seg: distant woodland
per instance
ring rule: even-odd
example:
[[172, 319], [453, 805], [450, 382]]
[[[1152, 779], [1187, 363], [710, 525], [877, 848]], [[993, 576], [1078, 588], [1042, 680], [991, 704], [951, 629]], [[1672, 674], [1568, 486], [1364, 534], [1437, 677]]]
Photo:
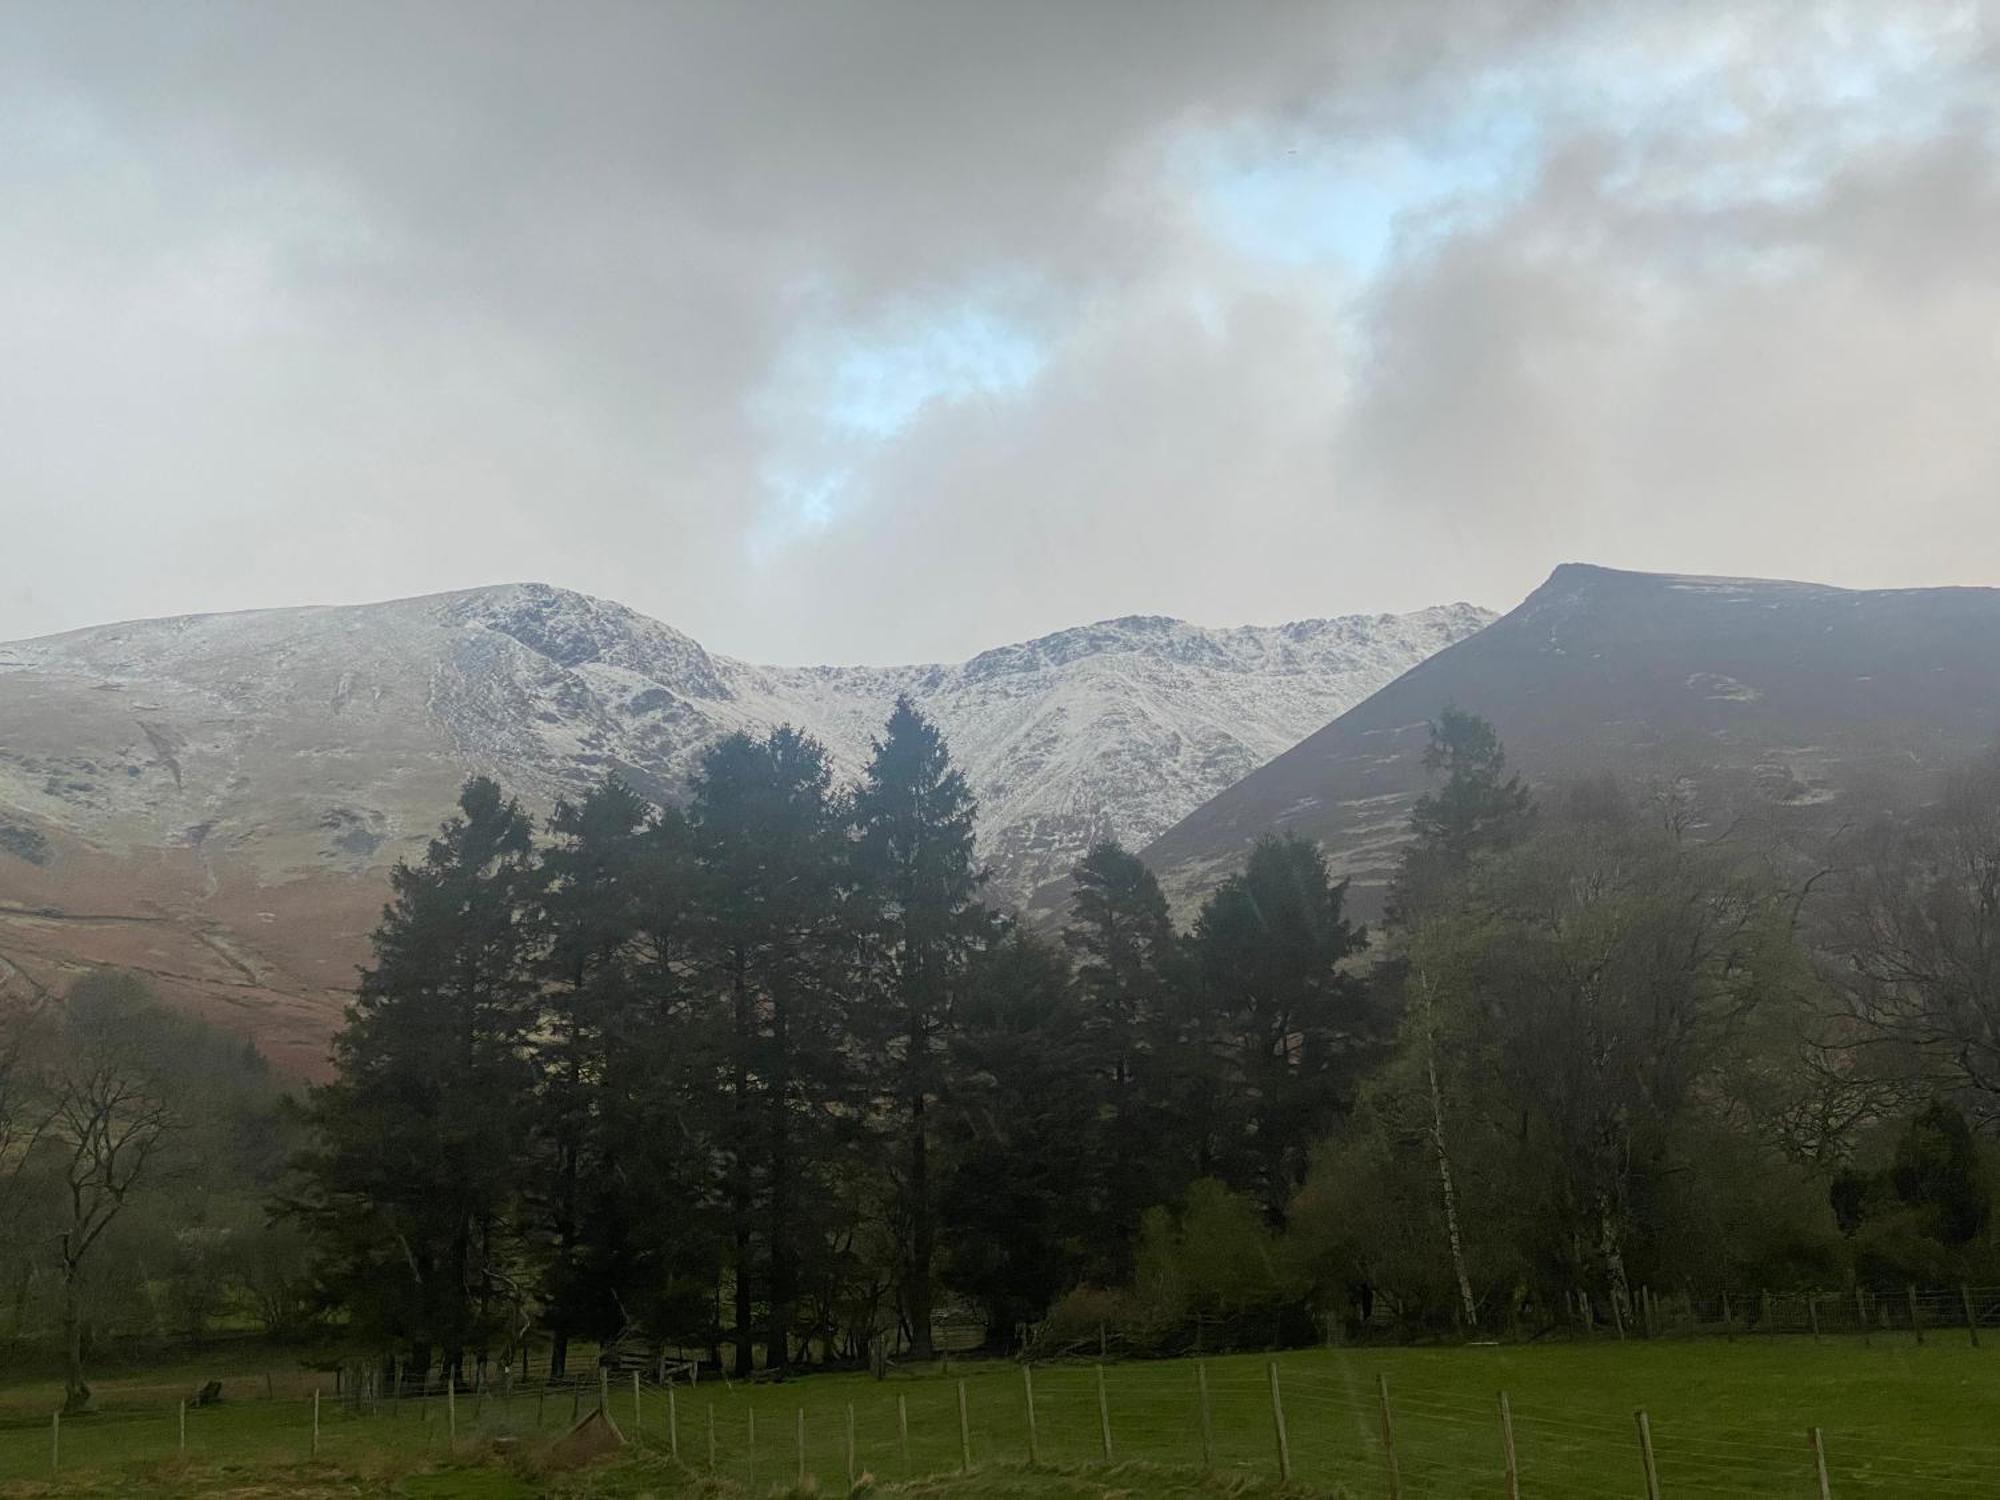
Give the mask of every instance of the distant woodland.
[[1918, 812], [1800, 848], [1760, 846], [1671, 791], [1599, 779], [1530, 789], [1483, 719], [1443, 710], [1385, 921], [1364, 931], [1317, 845], [1267, 837], [1182, 926], [1139, 859], [1106, 843], [1077, 865], [1066, 927], [1032, 932], [983, 902], [972, 798], [934, 724], [901, 703], [857, 786], [838, 785], [823, 747], [791, 729], [725, 738], [706, 753], [684, 806], [656, 807], [613, 778], [536, 825], [500, 785], [476, 778], [419, 863], [400, 865], [326, 1085], [292, 1096], [241, 1045], [159, 1010], [132, 978], [101, 973], [6, 1015], [0, 1061], [0, 1334], [65, 1364], [74, 1405], [103, 1341], [249, 1325], [455, 1376], [532, 1356], [560, 1375], [577, 1347], [623, 1340], [708, 1358], [738, 1374], [931, 1355], [939, 1327], [975, 1318], [992, 1352], [1055, 1346], [1112, 1328], [1137, 1350], [1286, 1344], [1342, 1336], [1466, 1337], [1520, 1321], [1631, 1320], [1639, 1288], [1882, 1290], [2000, 1280], [1993, 1127], [2000, 1122], [2000, 758], [1964, 767]]

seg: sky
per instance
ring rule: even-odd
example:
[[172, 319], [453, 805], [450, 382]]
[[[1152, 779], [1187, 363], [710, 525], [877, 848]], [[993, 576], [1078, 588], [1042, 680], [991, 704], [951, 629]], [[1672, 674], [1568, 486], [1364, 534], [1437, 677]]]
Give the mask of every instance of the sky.
[[0, 640], [147, 615], [386, 598], [530, 578], [621, 600], [735, 656], [780, 663], [944, 660], [1089, 620], [1149, 612], [1223, 626], [1468, 601], [1509, 608], [1563, 561], [1880, 586], [2000, 585], [2000, 3], [1846, 4], [1171, 0], [758, 0], [754, 3], [12, 3], [0, 8]]

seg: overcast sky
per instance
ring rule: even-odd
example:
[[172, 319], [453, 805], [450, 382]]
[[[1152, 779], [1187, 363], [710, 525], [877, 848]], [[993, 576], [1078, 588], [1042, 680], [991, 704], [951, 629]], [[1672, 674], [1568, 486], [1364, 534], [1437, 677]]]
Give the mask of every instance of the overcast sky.
[[1093, 0], [816, 4], [11, 3], [0, 8], [0, 640], [136, 615], [388, 597], [530, 577], [620, 599], [732, 654], [776, 662], [939, 660], [1086, 620], [1144, 611], [1231, 625], [1467, 599], [1506, 608], [1563, 560], [1883, 585], [2000, 584], [2000, 4], [1241, 4]]

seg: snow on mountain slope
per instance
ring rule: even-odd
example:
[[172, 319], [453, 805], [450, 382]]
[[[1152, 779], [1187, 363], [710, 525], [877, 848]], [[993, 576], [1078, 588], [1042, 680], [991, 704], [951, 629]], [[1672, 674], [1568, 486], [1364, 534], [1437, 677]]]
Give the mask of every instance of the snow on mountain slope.
[[[418, 852], [469, 771], [490, 773], [539, 809], [615, 769], [653, 797], [675, 797], [705, 746], [728, 731], [794, 723], [826, 742], [843, 774], [857, 774], [896, 695], [906, 693], [940, 722], [981, 803], [981, 844], [998, 900], [1023, 903], [1054, 890], [1092, 840], [1114, 835], [1135, 848], [1371, 692], [1492, 618], [1470, 605], [1261, 628], [1207, 629], [1153, 616], [1109, 621], [986, 652], [963, 664], [876, 668], [769, 668], [730, 659], [620, 604], [526, 583], [354, 607], [315, 607], [139, 621], [0, 646], [0, 920], [0, 963], [28, 925], [40, 949], [60, 950], [81, 906], [138, 926], [109, 946], [152, 956], [138, 967], [221, 967], [250, 989], [285, 994], [284, 975], [317, 992], [345, 988], [392, 859]], [[193, 957], [159, 953], [164, 924], [202, 937]], [[309, 960], [257, 956], [296, 946], [301, 921], [319, 933]]]

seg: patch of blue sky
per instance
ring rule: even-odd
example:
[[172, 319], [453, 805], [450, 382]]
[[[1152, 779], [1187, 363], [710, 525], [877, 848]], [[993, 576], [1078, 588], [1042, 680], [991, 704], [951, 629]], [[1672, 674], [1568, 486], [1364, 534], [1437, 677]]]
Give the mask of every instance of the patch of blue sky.
[[1529, 180], [1537, 154], [1539, 123], [1526, 109], [1507, 107], [1418, 137], [1386, 134], [1277, 136], [1249, 127], [1184, 140], [1175, 166], [1188, 177], [1203, 223], [1217, 238], [1248, 257], [1287, 267], [1335, 266], [1359, 282], [1373, 278], [1394, 257], [1400, 237], [1447, 205], [1470, 211], [1504, 201]]
[[1038, 378], [1047, 362], [1047, 346], [1030, 328], [976, 302], [940, 308], [906, 309], [872, 329], [844, 334], [827, 373], [823, 420], [833, 433], [884, 442], [900, 433], [927, 407], [1026, 391]]
[[784, 458], [767, 464], [760, 477], [767, 503], [748, 539], [753, 556], [767, 557], [784, 544], [822, 534], [865, 501], [864, 470], [870, 458], [900, 437], [930, 409], [1022, 394], [1038, 381], [1050, 357], [1047, 331], [1021, 311], [1030, 304], [1023, 288], [1011, 286], [949, 297], [900, 301], [870, 319], [839, 324], [816, 319], [794, 334], [771, 381], [752, 403], [751, 417], [770, 432]]

